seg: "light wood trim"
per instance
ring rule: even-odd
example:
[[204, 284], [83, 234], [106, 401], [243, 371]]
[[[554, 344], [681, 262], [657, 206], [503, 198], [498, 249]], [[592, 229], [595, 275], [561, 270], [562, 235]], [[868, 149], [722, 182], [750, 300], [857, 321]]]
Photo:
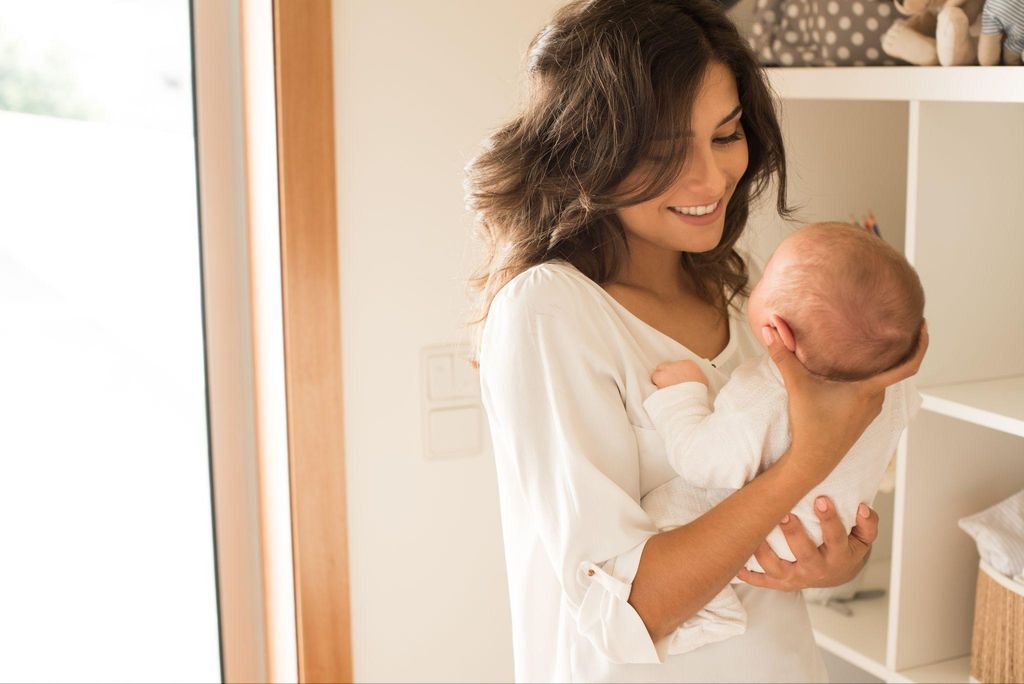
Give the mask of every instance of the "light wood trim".
[[225, 682], [266, 682], [266, 640], [259, 521], [260, 504], [256, 463], [252, 339], [245, 206], [244, 197], [244, 152], [239, 132], [242, 128], [241, 56], [238, 50], [239, 27], [237, 2], [193, 2], [192, 11], [198, 183], [207, 375], [207, 383], [222, 672]]
[[286, 684], [298, 681], [296, 620], [291, 527], [292, 520], [287, 429], [287, 404], [285, 392], [284, 339], [281, 282], [280, 225], [277, 145], [273, 0], [241, 0], [239, 5], [241, 66], [244, 113], [245, 186], [250, 274], [254, 399], [256, 423], [255, 443], [260, 497], [260, 541], [262, 556], [266, 683]]
[[299, 682], [352, 682], [351, 636], [344, 462], [334, 136], [331, 0], [274, 1], [283, 298], [285, 345], [285, 363], [292, 504], [292, 523], [299, 672]]

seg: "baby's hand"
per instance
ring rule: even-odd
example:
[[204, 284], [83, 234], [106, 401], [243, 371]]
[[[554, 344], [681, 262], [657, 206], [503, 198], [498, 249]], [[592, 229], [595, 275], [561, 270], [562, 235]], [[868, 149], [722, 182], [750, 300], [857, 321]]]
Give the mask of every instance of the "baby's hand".
[[662, 363], [658, 365], [651, 377], [652, 382], [659, 388], [663, 388], [685, 382], [698, 382], [708, 386], [708, 380], [697, 364], [690, 360], [677, 361]]

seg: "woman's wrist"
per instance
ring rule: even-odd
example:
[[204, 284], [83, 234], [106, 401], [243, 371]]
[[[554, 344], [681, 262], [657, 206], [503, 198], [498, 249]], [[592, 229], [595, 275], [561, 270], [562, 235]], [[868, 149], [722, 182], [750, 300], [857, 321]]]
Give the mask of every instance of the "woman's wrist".
[[821, 482], [827, 476], [829, 471], [822, 469], [826, 462], [831, 463], [828, 458], [822, 458], [821, 449], [816, 447], [803, 444], [793, 443], [771, 469], [779, 469], [779, 476], [782, 481], [805, 494]]

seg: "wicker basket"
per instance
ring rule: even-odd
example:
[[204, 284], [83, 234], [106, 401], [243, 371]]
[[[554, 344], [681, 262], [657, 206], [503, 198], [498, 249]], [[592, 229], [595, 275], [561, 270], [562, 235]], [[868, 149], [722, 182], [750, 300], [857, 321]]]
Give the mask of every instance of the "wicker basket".
[[1024, 682], [1024, 586], [1005, 577], [982, 561], [978, 575], [972, 644], [971, 671], [972, 679], [986, 683], [1015, 683]]

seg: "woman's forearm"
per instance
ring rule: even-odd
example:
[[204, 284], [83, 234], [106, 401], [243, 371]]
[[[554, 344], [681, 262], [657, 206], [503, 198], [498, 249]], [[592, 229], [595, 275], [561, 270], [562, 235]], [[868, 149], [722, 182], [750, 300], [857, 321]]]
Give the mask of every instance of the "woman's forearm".
[[773, 466], [693, 522], [652, 537], [645, 546], [628, 600], [644, 622], [655, 641], [671, 633], [676, 627], [703, 607], [732, 579], [774, 527], [817, 482], [813, 477], [793, 465], [788, 453]]

